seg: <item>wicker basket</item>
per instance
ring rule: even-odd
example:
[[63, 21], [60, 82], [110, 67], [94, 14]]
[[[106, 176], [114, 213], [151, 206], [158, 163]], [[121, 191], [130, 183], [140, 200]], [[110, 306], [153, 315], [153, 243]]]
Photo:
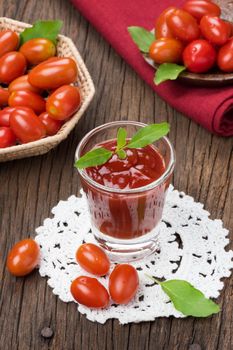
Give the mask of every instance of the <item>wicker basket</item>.
[[[62, 140], [66, 139], [69, 134], [78, 122], [84, 112], [93, 98], [95, 91], [93, 82], [87, 69], [77, 49], [71, 39], [62, 35], [58, 36], [57, 52], [58, 56], [72, 57], [76, 61], [78, 68], [78, 78], [76, 83], [74, 84], [79, 86], [81, 91], [82, 101], [81, 106], [77, 113], [73, 115], [71, 119], [65, 123], [56, 135], [47, 137], [43, 139], [25, 144], [13, 146], [1, 149], [0, 150], [0, 162], [1, 162], [44, 154], [59, 144]], [[18, 33], [22, 32], [26, 28], [31, 26], [25, 23], [6, 18], [0, 18], [0, 30], [5, 29], [11, 29]]]

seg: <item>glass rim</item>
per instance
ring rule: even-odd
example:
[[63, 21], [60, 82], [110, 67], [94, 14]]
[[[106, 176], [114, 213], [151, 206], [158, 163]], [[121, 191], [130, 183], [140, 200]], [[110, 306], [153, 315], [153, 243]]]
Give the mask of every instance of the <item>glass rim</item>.
[[[76, 168], [78, 171], [81, 177], [85, 179], [88, 183], [97, 188], [105, 192], [121, 194], [128, 194], [144, 192], [152, 189], [162, 184], [172, 173], [174, 169], [175, 163], [175, 151], [169, 139], [165, 135], [158, 141], [162, 140], [166, 143], [169, 148], [170, 152], [170, 159], [167, 168], [163, 174], [157, 179], [149, 184], [137, 188], [129, 189], [121, 189], [111, 188], [101, 184], [95, 181], [86, 173], [84, 169], [80, 169]], [[115, 121], [103, 124], [93, 129], [84, 136], [79, 143], [76, 149], [75, 154], [75, 162], [80, 158], [80, 153], [83, 147], [87, 143], [88, 139], [100, 131], [104, 129], [108, 128], [112, 126], [121, 126], [122, 124], [133, 125], [143, 127], [149, 125], [144, 123], [135, 121], [121, 120], [123, 121]]]

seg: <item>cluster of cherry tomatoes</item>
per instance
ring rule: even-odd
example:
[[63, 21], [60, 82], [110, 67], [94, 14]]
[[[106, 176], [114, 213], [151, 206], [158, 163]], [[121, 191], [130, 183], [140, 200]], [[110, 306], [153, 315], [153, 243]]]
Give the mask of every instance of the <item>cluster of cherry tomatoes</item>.
[[72, 116], [79, 109], [81, 98], [79, 88], [71, 85], [76, 80], [78, 72], [76, 63], [72, 58], [66, 57], [56, 57], [56, 47], [54, 43], [48, 39], [42, 38], [31, 39], [20, 46], [20, 42], [18, 34], [11, 30], [0, 31], [0, 138], [0, 148], [8, 147], [20, 143], [26, 143], [56, 134], [64, 122]]
[[233, 27], [231, 23], [220, 18], [221, 10], [218, 5], [208, 0], [187, 0], [184, 4], [182, 9], [174, 7], [169, 7], [163, 11], [156, 21], [155, 26], [155, 32], [156, 40], [151, 44], [149, 52], [150, 57], [158, 64], [167, 63], [183, 63], [190, 72], [199, 73], [203, 73], [208, 71], [216, 65], [222, 72], [233, 72]]
[[[91, 308], [103, 308], [108, 306], [110, 299], [110, 295], [113, 301], [118, 304], [127, 304], [135, 295], [138, 289], [139, 283], [138, 273], [134, 267], [128, 264], [117, 264], [109, 276], [109, 291], [95, 278], [87, 276], [80, 276], [72, 281], [70, 289], [72, 295], [77, 302]], [[24, 276], [32, 272], [39, 263], [40, 255], [40, 249], [38, 244], [32, 239], [25, 239], [15, 244], [9, 253], [7, 259], [7, 267], [10, 273], [16, 276]], [[108, 274], [110, 269], [110, 262], [104, 251], [99, 247], [91, 243], [85, 243], [80, 246], [76, 253], [76, 261], [85, 271], [96, 276], [104, 276]]]

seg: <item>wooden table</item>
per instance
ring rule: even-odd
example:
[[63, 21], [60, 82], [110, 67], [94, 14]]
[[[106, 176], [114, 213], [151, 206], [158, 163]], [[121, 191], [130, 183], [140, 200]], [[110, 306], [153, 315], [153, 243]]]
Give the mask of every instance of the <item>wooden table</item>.
[[[13, 244], [24, 237], [33, 236], [35, 228], [42, 224], [43, 220], [50, 215], [50, 210], [58, 201], [78, 192], [80, 184], [73, 163], [75, 148], [84, 134], [94, 127], [111, 120], [123, 119], [138, 120], [150, 123], [167, 119], [171, 124], [170, 140], [174, 143], [177, 154], [177, 164], [173, 180], [174, 186], [193, 196], [195, 200], [203, 202], [213, 218], [221, 218], [228, 229], [233, 229], [232, 199], [233, 178], [232, 174], [233, 158], [232, 148], [233, 140], [214, 136], [170, 107], [156, 95], [114, 51], [80, 14], [74, 8], [67, 0], [28, 0], [8, 1], [0, 0], [0, 15], [32, 23], [39, 18], [48, 19], [60, 18], [64, 21], [63, 32], [72, 38], [82, 55], [93, 78], [96, 88], [96, 95], [90, 107], [68, 139], [47, 155], [0, 164], [0, 237], [1, 255], [0, 350], [30, 350], [34, 349], [75, 350], [122, 350], [129, 349], [136, 350], [189, 349], [228, 350], [233, 349], [232, 329], [233, 323], [233, 277], [225, 280], [225, 287], [218, 301], [222, 309], [222, 313], [207, 319], [189, 318], [185, 319], [163, 318], [150, 322], [122, 326], [116, 321], [109, 321], [104, 325], [91, 322], [78, 313], [75, 303], [66, 304], [54, 296], [45, 279], [35, 272], [26, 278], [16, 279], [9, 275], [5, 268], [5, 262], [8, 251]], [[49, 339], [41, 337], [41, 330], [45, 327], [50, 327], [54, 332], [54, 336]], [[230, 7], [232, 2], [223, 2]]]

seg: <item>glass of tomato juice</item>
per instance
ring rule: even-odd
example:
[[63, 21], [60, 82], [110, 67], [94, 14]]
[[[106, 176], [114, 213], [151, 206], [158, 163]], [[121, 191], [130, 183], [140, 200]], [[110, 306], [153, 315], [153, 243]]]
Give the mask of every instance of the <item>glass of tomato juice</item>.
[[[112, 261], [123, 262], [137, 260], [150, 254], [158, 249], [158, 238], [163, 209], [167, 190], [169, 186], [175, 163], [175, 155], [173, 147], [167, 137], [163, 137], [153, 144], [142, 148], [126, 149], [126, 159], [120, 159], [116, 153], [103, 165], [82, 169], [78, 169], [83, 189], [86, 195], [92, 224], [92, 231], [100, 246], [107, 251]], [[127, 129], [127, 141], [141, 128], [147, 125], [134, 121], [115, 121], [97, 127], [84, 136], [77, 148], [75, 156], [76, 161], [87, 152], [97, 147], [104, 147], [113, 152], [116, 148], [116, 137], [119, 127]]]

